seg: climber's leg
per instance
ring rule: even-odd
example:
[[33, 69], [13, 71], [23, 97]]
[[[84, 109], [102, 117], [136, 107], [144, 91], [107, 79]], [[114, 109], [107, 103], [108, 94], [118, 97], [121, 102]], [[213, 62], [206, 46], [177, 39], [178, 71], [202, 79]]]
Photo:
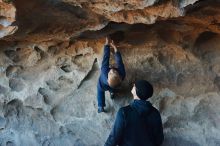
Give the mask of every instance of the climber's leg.
[[104, 108], [105, 106], [105, 91], [103, 91], [98, 85], [97, 87], [97, 93], [98, 107], [98, 112], [100, 113], [101, 112], [105, 112]]

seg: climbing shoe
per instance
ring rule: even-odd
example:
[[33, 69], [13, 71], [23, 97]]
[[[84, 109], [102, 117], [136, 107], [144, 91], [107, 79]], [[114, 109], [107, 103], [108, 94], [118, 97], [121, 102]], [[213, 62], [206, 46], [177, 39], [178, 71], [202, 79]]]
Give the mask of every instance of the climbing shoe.
[[113, 99], [115, 98], [115, 94], [114, 93], [110, 93], [110, 98]]
[[104, 108], [105, 107], [98, 107], [98, 113], [105, 112], [106, 112]]

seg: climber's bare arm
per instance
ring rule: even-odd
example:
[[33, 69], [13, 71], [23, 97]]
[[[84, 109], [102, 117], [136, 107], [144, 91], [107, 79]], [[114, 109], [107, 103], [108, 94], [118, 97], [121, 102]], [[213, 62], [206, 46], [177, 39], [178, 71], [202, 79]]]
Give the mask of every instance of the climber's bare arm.
[[119, 51], [118, 50], [115, 44], [114, 43], [113, 39], [110, 44], [110, 45], [114, 50], [115, 53]]

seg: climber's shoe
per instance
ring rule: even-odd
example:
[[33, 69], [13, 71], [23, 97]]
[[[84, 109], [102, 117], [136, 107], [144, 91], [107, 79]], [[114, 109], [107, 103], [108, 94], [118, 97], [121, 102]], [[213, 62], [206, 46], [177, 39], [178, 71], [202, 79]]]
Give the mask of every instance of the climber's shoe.
[[103, 108], [105, 107], [98, 107], [98, 113], [105, 112], [107, 111]]
[[110, 98], [113, 100], [115, 97], [115, 93], [111, 93], [110, 91]]

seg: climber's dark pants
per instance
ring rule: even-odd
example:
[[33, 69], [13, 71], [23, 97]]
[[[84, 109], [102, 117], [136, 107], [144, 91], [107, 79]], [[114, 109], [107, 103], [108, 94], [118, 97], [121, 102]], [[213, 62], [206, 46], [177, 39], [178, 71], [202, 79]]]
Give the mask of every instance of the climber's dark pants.
[[105, 91], [104, 91], [98, 87], [97, 88], [97, 97], [98, 103], [98, 107], [104, 107], [105, 105]]
[[103, 90], [101, 87], [97, 86], [97, 93], [98, 107], [105, 107], [106, 106], [105, 101], [105, 91], [107, 91], [111, 93], [115, 93], [116, 90], [112, 91], [107, 90]]

